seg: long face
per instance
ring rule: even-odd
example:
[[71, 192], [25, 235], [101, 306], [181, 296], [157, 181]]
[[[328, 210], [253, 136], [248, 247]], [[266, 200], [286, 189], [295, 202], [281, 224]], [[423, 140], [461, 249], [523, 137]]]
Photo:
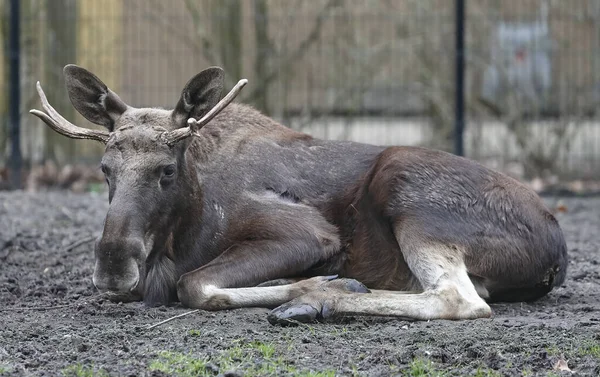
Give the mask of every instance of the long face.
[[182, 146], [178, 145], [171, 147], [161, 140], [162, 135], [168, 130], [162, 125], [169, 124], [171, 117], [169, 112], [157, 110], [143, 110], [131, 109], [126, 111], [116, 123], [118, 127], [109, 138], [101, 164], [109, 189], [110, 206], [105, 221], [102, 238], [96, 243], [93, 282], [98, 289], [119, 300], [136, 299], [144, 296], [145, 278], [149, 269], [148, 265], [153, 259], [160, 258], [168, 248], [167, 240], [186, 192], [190, 189], [186, 177], [185, 160]]
[[[230, 102], [245, 83], [241, 81], [228, 96], [218, 103], [223, 87], [223, 71], [219, 68], [210, 68], [197, 75], [187, 83], [174, 110], [148, 109], [135, 109], [126, 104], [93, 74], [80, 67], [69, 65], [64, 70], [66, 85], [72, 104], [88, 121], [105, 126], [108, 131], [87, 130], [69, 123], [49, 105], [39, 83], [37, 87], [46, 113], [35, 110], [31, 111], [56, 131], [72, 138], [94, 139], [106, 143], [106, 151], [100, 163], [108, 184], [110, 206], [105, 220], [103, 234], [96, 244], [93, 283], [101, 291], [118, 300], [144, 299], [151, 304], [166, 303], [169, 294], [163, 292], [149, 292], [150, 283], [148, 277], [153, 265], [166, 258], [174, 258], [169, 252], [171, 233], [194, 189], [191, 169], [186, 162], [186, 151], [196, 131], [215, 114]], [[202, 118], [200, 122], [192, 121]]]

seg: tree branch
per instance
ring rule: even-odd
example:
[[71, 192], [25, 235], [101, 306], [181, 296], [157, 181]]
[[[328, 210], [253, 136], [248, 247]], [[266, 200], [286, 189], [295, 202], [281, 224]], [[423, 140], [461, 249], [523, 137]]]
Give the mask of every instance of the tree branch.
[[272, 82], [283, 72], [288, 72], [292, 63], [300, 59], [306, 52], [320, 37], [323, 25], [326, 19], [327, 14], [329, 10], [338, 4], [339, 0], [329, 0], [319, 13], [312, 29], [306, 38], [301, 42], [296, 50], [288, 56], [283, 58], [283, 62], [279, 62], [279, 67], [284, 69], [276, 69], [272, 68], [270, 73], [264, 77], [262, 82], [251, 92], [244, 99], [255, 99], [261, 97], [268, 86]]

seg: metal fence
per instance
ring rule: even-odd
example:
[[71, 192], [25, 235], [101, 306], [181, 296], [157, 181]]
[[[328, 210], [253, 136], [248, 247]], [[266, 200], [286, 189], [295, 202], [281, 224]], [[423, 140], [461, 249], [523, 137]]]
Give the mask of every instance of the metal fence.
[[[225, 69], [229, 86], [243, 76], [251, 81], [242, 99], [287, 125], [319, 137], [348, 139], [379, 144], [422, 145], [452, 151], [455, 139], [455, 1], [440, 0], [131, 0], [20, 0], [19, 35], [20, 145], [26, 168], [50, 159], [59, 163], [95, 163], [103, 150], [91, 142], [69, 140], [53, 133], [26, 111], [39, 105], [34, 83], [41, 80], [50, 100], [64, 116], [82, 126], [95, 127], [76, 114], [67, 98], [62, 76], [62, 66], [74, 62], [94, 72], [130, 105], [173, 107], [186, 80], [208, 65], [219, 65]], [[600, 122], [596, 111], [600, 97], [600, 0], [557, 1], [547, 0], [465, 0], [465, 155], [522, 178], [547, 177], [590, 179], [600, 176]], [[9, 85], [11, 76], [9, 48], [10, 0], [0, 0], [2, 50], [0, 96], [0, 165], [7, 164], [10, 156]]]

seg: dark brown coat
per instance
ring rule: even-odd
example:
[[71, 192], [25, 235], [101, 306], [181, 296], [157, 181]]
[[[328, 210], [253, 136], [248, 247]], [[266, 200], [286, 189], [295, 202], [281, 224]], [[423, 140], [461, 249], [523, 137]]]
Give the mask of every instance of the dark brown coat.
[[[179, 299], [186, 305], [208, 309], [253, 305], [276, 306], [297, 298], [274, 312], [277, 318], [298, 318], [296, 309], [307, 305], [319, 316], [354, 311], [360, 314], [388, 314], [418, 318], [472, 318], [489, 315], [489, 308], [483, 300], [531, 300], [542, 296], [564, 281], [567, 264], [566, 246], [559, 225], [534, 192], [517, 181], [470, 160], [447, 153], [416, 147], [382, 147], [351, 142], [319, 140], [285, 127], [245, 105], [231, 104], [194, 135], [170, 144], [163, 141], [174, 131], [186, 126], [188, 118], [200, 119], [218, 102], [222, 87], [222, 71], [210, 68], [189, 81], [175, 110], [130, 108], [92, 74], [72, 65], [65, 69], [70, 97], [76, 109], [85, 117], [108, 128], [106, 152], [101, 162], [110, 188], [110, 205], [102, 237], [96, 247], [95, 285], [119, 298], [135, 296], [154, 306]], [[331, 275], [356, 279], [374, 291], [372, 295], [347, 294], [364, 288], [329, 278], [315, 278], [279, 287], [248, 288], [273, 279], [309, 277]], [[416, 294], [395, 296], [376, 290], [412, 291]], [[316, 287], [323, 287], [320, 294], [310, 292]]]

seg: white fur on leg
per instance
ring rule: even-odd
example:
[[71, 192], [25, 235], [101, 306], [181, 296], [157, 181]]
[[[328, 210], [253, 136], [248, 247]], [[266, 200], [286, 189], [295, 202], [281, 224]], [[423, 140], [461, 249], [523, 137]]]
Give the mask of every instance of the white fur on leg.
[[372, 291], [371, 295], [351, 294], [344, 294], [334, 298], [330, 301], [333, 305], [332, 310], [338, 314], [373, 315], [393, 316], [423, 320], [436, 319], [463, 319], [486, 318], [491, 316], [491, 309], [487, 304], [478, 294], [467, 273], [466, 268], [462, 262], [456, 263], [439, 263], [430, 265], [429, 269], [440, 271], [430, 271], [429, 276], [437, 277], [435, 284], [424, 284], [427, 288], [421, 293], [400, 295], [396, 292], [384, 291]]
[[193, 306], [197, 308], [208, 310], [219, 310], [244, 307], [276, 307], [308, 292], [315, 289], [322, 284], [333, 278], [325, 275], [299, 281], [295, 283], [277, 286], [255, 287], [231, 288], [220, 288], [214, 285], [206, 285], [201, 288], [201, 293], [196, 296], [200, 297], [195, 302]]
[[[479, 295], [467, 272], [466, 267], [459, 256], [455, 254], [445, 254], [443, 249], [424, 249], [415, 261], [416, 267], [413, 272], [425, 290], [420, 293], [406, 293], [378, 290], [372, 290], [370, 294], [360, 294], [334, 289], [320, 289], [312, 291], [274, 310], [270, 315], [272, 324], [290, 320], [310, 320], [320, 316], [325, 318], [334, 315], [360, 315], [391, 316], [421, 320], [440, 319], [464, 319], [485, 318], [491, 316], [491, 309]], [[311, 316], [306, 316], [307, 308], [312, 308]], [[410, 267], [410, 257], [407, 261]]]

